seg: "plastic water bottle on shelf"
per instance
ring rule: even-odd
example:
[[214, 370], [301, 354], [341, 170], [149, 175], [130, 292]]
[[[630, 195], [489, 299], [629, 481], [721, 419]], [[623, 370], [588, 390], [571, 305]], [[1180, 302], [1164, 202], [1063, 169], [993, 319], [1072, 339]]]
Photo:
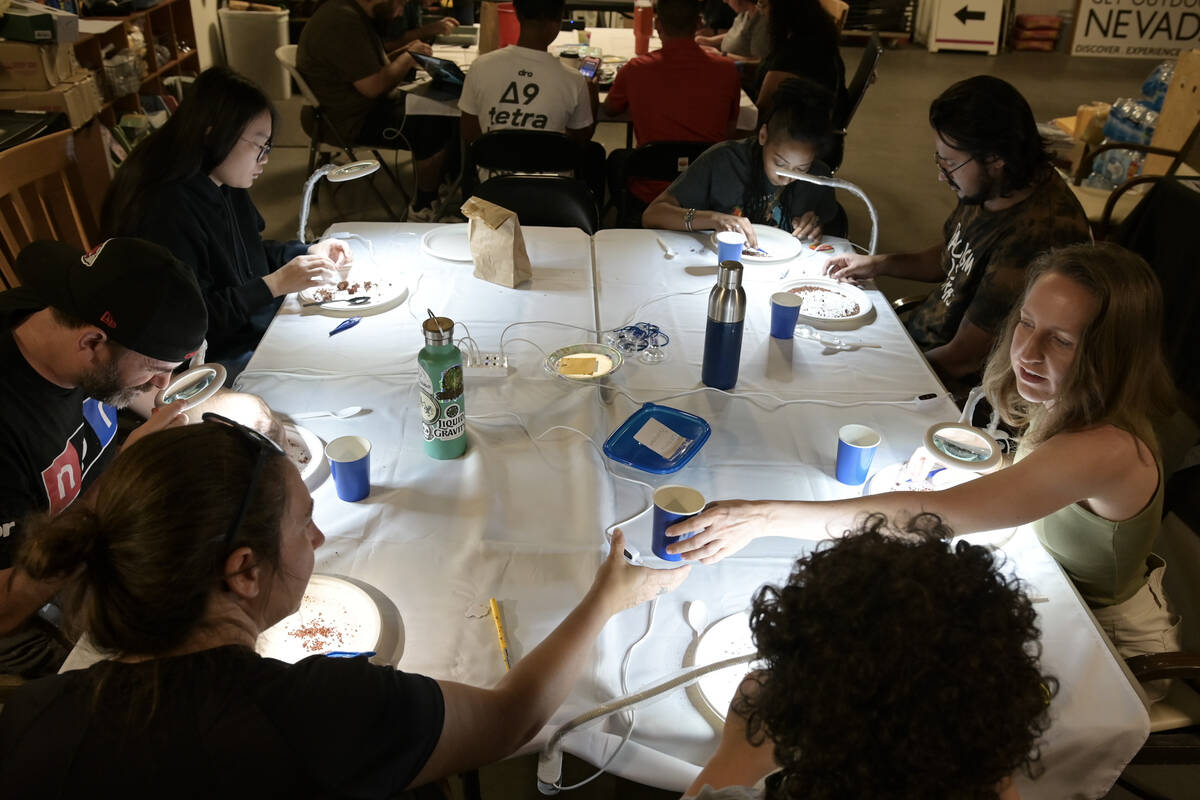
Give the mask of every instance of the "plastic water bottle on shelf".
[[702, 383], [715, 389], [730, 390], [735, 386], [738, 378], [746, 305], [745, 291], [741, 284], [743, 272], [743, 265], [736, 261], [722, 261], [719, 266], [717, 283], [710, 293], [709, 298], [702, 369]]
[[649, 43], [654, 30], [654, 14], [651, 0], [635, 0], [633, 26], [635, 41], [635, 54], [644, 56], [649, 50]]
[[430, 318], [424, 321], [422, 326], [426, 344], [418, 353], [418, 379], [425, 455], [441, 460], [457, 458], [466, 451], [464, 388], [461, 350], [452, 342], [453, 321], [445, 317], [437, 317], [430, 312]]

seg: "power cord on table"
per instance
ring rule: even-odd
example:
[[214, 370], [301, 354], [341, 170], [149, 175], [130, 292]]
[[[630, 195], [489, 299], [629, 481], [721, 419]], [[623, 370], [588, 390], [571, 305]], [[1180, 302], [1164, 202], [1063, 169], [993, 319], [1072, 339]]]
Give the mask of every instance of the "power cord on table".
[[[523, 418], [514, 411], [499, 411], [478, 415], [467, 415], [468, 421], [510, 416], [516, 419], [525, 434], [535, 445], [550, 432], [557, 430], [566, 430], [580, 435], [590, 444], [600, 458], [605, 471], [610, 477], [643, 487], [652, 495], [653, 487], [645, 482], [613, 473], [604, 461], [603, 451], [589, 435], [574, 427], [563, 425], [550, 426], [536, 436], [531, 434]], [[620, 669], [621, 695], [629, 695], [628, 674], [634, 650], [648, 638], [653, 626], [659, 599], [656, 595], [648, 604], [648, 617], [646, 627], [642, 635], [627, 648]], [[636, 711], [630, 708], [628, 729], [612, 754], [592, 775], [579, 782], [566, 786], [558, 786], [558, 790], [572, 790], [583, 786], [604, 774], [609, 766], [617, 757], [634, 732], [636, 720]], [[648, 502], [646, 506], [636, 513], [605, 528], [605, 534], [611, 545], [611, 537], [614, 530], [635, 520], [651, 510], [652, 503]]]

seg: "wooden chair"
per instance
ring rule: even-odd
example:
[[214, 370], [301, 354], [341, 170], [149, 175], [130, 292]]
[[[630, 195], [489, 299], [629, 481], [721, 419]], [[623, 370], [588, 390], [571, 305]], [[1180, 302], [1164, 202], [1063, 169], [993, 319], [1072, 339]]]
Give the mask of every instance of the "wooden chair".
[[[1087, 214], [1096, 238], [1101, 239], [1108, 235], [1110, 224], [1119, 224], [1135, 206], [1150, 179], [1189, 173], [1184, 161], [1200, 137], [1200, 48], [1180, 54], [1150, 145], [1116, 143], [1087, 146], [1072, 177], [1071, 188]], [[1113, 191], [1080, 185], [1090, 173], [1096, 156], [1113, 149], [1128, 150], [1142, 153], [1145, 157], [1140, 175], [1116, 187]]]
[[19, 252], [34, 240], [51, 239], [66, 242], [86, 250], [99, 242], [99, 226], [88, 202], [76, 156], [73, 131], [67, 130], [39, 138], [0, 153], [0, 279], [6, 289], [20, 284], [13, 266]]

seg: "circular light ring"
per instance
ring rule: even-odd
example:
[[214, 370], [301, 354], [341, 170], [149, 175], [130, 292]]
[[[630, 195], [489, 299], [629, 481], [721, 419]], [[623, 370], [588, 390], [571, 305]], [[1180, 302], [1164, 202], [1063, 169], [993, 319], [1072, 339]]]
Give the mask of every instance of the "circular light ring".
[[[960, 423], [943, 422], [932, 426], [925, 432], [924, 443], [926, 448], [933, 457], [955, 467], [981, 473], [989, 472], [995, 469], [1001, 464], [1003, 456], [998, 444], [984, 431], [976, 427]], [[955, 445], [966, 453], [971, 449], [945, 436], [947, 432], [960, 431], [973, 437], [970, 444], [978, 444], [981, 449], [987, 449], [987, 456], [969, 457], [946, 451], [944, 443]]]
[[159, 392], [155, 399], [156, 408], [177, 400], [184, 400], [183, 410], [188, 410], [210, 399], [224, 386], [227, 376], [226, 370], [221, 364], [211, 363], [193, 368], [173, 377], [166, 387]]

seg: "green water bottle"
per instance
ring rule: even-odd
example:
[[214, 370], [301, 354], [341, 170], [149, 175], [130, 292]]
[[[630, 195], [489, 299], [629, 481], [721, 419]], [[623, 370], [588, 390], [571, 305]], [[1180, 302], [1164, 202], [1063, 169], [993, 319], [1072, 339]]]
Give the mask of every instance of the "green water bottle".
[[432, 458], [444, 460], [460, 457], [466, 449], [464, 394], [462, 355], [452, 338], [453, 321], [445, 317], [432, 317], [422, 322], [426, 345], [418, 354], [418, 379], [422, 418], [422, 430], [425, 453]]

